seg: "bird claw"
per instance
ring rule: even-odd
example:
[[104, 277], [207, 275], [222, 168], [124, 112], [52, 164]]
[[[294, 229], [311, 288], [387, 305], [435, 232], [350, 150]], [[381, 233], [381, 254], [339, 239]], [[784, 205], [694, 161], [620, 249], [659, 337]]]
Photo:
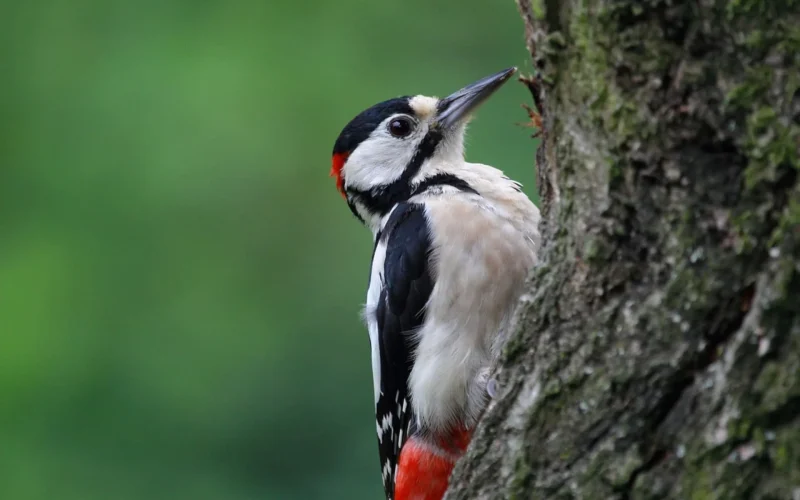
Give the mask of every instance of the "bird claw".
[[493, 399], [496, 397], [498, 390], [498, 383], [496, 379], [495, 378], [491, 378], [487, 383], [486, 388], [486, 390], [489, 396]]
[[491, 398], [495, 397], [497, 393], [498, 385], [496, 378], [491, 376], [491, 370], [488, 366], [480, 369], [475, 380], [484, 387], [487, 393]]

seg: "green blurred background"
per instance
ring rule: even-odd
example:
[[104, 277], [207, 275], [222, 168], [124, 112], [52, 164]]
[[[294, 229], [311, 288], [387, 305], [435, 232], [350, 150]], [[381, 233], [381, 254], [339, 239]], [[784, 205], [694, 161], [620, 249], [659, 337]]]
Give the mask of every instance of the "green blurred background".
[[[368, 338], [358, 316], [366, 285], [372, 237], [348, 211], [329, 177], [331, 145], [346, 122], [369, 104], [402, 94], [444, 94], [511, 64], [529, 72], [521, 22], [512, 1], [456, 0], [441, 2], [146, 0], [47, 0], [1, 3], [0, 24], [0, 500], [185, 499], [378, 499], [381, 493], [373, 417]], [[520, 103], [531, 100], [523, 87], [514, 81], [483, 106], [470, 130], [468, 158], [502, 167], [533, 195], [533, 146]]]

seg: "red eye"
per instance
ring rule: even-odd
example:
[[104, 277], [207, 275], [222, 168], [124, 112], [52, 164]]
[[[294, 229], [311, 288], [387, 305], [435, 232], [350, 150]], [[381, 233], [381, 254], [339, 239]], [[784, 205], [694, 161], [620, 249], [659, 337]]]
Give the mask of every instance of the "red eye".
[[413, 128], [413, 123], [409, 118], [405, 117], [399, 117], [391, 120], [388, 125], [388, 129], [391, 135], [395, 137], [402, 138], [408, 136], [411, 132]]

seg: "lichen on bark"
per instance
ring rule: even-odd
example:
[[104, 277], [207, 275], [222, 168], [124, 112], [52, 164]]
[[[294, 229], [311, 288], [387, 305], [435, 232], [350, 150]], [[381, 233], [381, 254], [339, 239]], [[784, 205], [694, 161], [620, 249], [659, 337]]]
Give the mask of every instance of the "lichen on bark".
[[518, 310], [516, 331], [507, 346], [497, 377], [501, 390], [482, 419], [468, 453], [455, 469], [447, 499], [508, 498], [789, 498], [800, 495], [800, 4], [795, 0], [701, 0], [697, 2], [593, 0], [518, 0], [544, 103], [544, 128], [537, 162], [547, 241]]

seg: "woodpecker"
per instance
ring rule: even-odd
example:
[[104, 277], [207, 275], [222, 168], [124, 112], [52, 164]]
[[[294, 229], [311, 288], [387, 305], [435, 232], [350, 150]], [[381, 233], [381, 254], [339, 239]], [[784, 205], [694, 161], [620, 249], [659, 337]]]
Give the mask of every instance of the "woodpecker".
[[482, 79], [442, 99], [420, 95], [399, 97], [380, 102], [360, 113], [343, 128], [333, 147], [331, 175], [354, 216], [371, 230], [374, 242], [367, 293], [363, 314], [370, 340], [378, 446], [383, 487], [387, 500], [439, 500], [444, 495], [453, 466], [466, 449], [475, 426], [489, 399], [486, 388], [489, 371], [497, 358], [528, 274], [536, 262], [540, 242], [538, 209], [522, 191], [520, 185], [492, 166], [464, 161], [464, 131], [475, 109], [509, 79], [517, 68], [510, 68]]

